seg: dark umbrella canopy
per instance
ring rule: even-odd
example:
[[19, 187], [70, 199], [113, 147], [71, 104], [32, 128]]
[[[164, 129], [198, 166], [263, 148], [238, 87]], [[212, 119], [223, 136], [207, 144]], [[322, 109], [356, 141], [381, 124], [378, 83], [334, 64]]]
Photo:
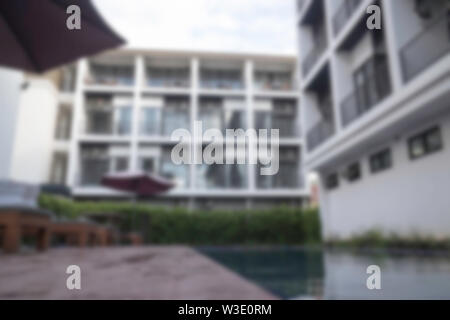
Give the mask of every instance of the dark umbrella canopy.
[[[42, 72], [60, 65], [68, 63], [80, 57], [95, 54], [107, 49], [117, 47], [125, 42], [108, 27], [89, 0], [1, 0], [0, 5], [0, 65], [11, 67], [33, 72]], [[81, 30], [68, 30], [66, 22], [70, 15], [66, 13], [67, 7], [74, 4], [79, 5], [81, 13]]]
[[114, 174], [110, 174], [106, 175], [102, 178], [101, 184], [105, 186], [111, 188], [122, 191], [131, 192], [139, 196], [151, 196], [159, 194], [167, 191], [174, 187], [174, 185], [171, 181], [155, 176], [143, 173], [118, 173]]

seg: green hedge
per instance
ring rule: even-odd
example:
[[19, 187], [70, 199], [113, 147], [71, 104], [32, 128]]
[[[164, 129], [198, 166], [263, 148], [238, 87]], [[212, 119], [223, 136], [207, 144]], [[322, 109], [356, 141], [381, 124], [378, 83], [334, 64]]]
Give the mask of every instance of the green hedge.
[[47, 195], [41, 195], [39, 201], [41, 208], [51, 211], [57, 216], [69, 218], [75, 218], [87, 213], [114, 213], [122, 215], [120, 229], [125, 232], [130, 231], [140, 231], [143, 235], [146, 243], [161, 244], [221, 245], [244, 244], [274, 244], [278, 245], [313, 244], [320, 242], [320, 224], [317, 210], [308, 209], [308, 210], [283, 207], [275, 208], [269, 210], [213, 211], [189, 211], [184, 208], [171, 209], [124, 202], [78, 202]]
[[419, 234], [399, 235], [394, 233], [385, 233], [379, 230], [374, 229], [360, 234], [355, 235], [348, 239], [332, 239], [327, 241], [326, 245], [331, 248], [335, 247], [339, 248], [358, 249], [406, 249], [431, 250], [450, 250], [450, 238], [436, 238], [432, 236], [428, 236]]

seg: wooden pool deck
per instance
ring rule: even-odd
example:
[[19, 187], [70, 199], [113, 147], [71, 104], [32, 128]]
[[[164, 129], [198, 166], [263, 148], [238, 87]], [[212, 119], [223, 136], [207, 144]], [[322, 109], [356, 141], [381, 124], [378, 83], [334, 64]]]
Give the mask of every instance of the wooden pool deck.
[[[182, 246], [148, 246], [146, 247], [129, 247], [81, 249], [77, 248], [52, 249], [45, 253], [8, 255], [0, 255], [0, 299], [152, 299], [156, 300], [175, 299], [209, 300], [214, 299], [262, 300], [277, 299], [275, 296], [191, 248]], [[69, 290], [66, 286], [66, 280], [70, 275], [65, 273], [68, 265], [78, 265], [81, 269], [81, 290]]]

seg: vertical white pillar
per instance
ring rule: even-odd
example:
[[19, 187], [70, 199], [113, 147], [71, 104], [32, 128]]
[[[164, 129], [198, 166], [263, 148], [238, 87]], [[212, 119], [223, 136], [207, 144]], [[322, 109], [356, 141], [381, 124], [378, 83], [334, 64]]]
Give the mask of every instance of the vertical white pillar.
[[[199, 59], [195, 57], [192, 58], [190, 63], [191, 77], [191, 90], [190, 101], [191, 105], [190, 112], [191, 131], [191, 135], [196, 145], [198, 136], [195, 136], [194, 124], [198, 117], [198, 105], [199, 97], [198, 93], [199, 87]], [[196, 189], [196, 177], [196, 164], [199, 156], [202, 156], [197, 153], [197, 148], [191, 145], [191, 152], [192, 156], [191, 158], [192, 162], [190, 166], [190, 189], [192, 190]]]
[[340, 92], [339, 83], [340, 79], [339, 64], [336, 53], [334, 44], [335, 38], [333, 28], [333, 7], [332, 0], [326, 0], [325, 3], [325, 20], [327, 25], [328, 41], [328, 49], [330, 57], [330, 92], [332, 100], [332, 105], [334, 118], [335, 134], [342, 130], [342, 122], [340, 108], [340, 98], [338, 92]]
[[135, 57], [135, 82], [133, 92], [132, 122], [131, 131], [131, 149], [129, 161], [129, 167], [132, 172], [138, 170], [138, 163], [139, 141], [139, 122], [141, 106], [142, 94], [142, 90], [144, 82], [145, 74], [145, 63], [144, 58], [141, 54]]
[[388, 56], [390, 75], [392, 90], [394, 93], [401, 89], [403, 81], [402, 74], [402, 69], [401, 65], [399, 52], [397, 48], [397, 41], [396, 37], [395, 28], [394, 1], [390, 1], [382, 0], [382, 19], [383, 17], [382, 27], [384, 34], [386, 38], [386, 47]]
[[78, 185], [81, 172], [80, 163], [79, 147], [81, 131], [85, 126], [81, 123], [82, 119], [82, 115], [85, 106], [84, 87], [85, 86], [84, 81], [88, 73], [88, 63], [86, 59], [81, 59], [77, 65], [77, 73], [75, 86], [72, 122], [71, 135], [69, 150], [68, 173], [67, 172], [66, 182], [69, 187], [73, 188]]
[[[246, 59], [244, 68], [245, 70], [244, 74], [245, 78], [246, 105], [247, 115], [247, 129], [255, 129], [254, 111], [254, 91], [253, 87], [254, 81], [254, 68], [253, 61]], [[251, 192], [256, 190], [256, 166], [251, 164], [247, 164], [248, 172], [248, 188]], [[257, 145], [250, 145], [249, 150], [252, 149], [256, 156], [257, 149]]]

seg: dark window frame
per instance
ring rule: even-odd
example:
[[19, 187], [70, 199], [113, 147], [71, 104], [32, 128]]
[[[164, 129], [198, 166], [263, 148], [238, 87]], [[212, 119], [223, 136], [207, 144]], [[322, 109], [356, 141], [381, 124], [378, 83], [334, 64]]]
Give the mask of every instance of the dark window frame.
[[[376, 174], [390, 169], [393, 165], [393, 161], [392, 152], [391, 148], [386, 148], [373, 154], [369, 157], [369, 163], [370, 169], [372, 174]], [[378, 160], [378, 164], [374, 164], [377, 162]]]
[[[442, 132], [439, 126], [435, 126], [433, 127], [413, 136], [408, 139], [408, 149], [410, 160], [416, 160], [427, 156], [437, 152], [441, 151], [444, 147]], [[439, 140], [439, 146], [431, 146], [429, 143], [428, 138], [434, 134], [438, 134]], [[423, 150], [423, 154], [418, 155], [414, 155], [413, 147], [416, 142], [421, 143]]]
[[362, 177], [361, 166], [359, 162], [355, 162], [348, 166], [346, 170], [346, 177], [348, 181], [352, 183], [357, 181], [361, 179]]
[[339, 186], [339, 177], [338, 173], [330, 173], [332, 174], [328, 174], [325, 178], [325, 186], [327, 190], [333, 190], [338, 188]]

